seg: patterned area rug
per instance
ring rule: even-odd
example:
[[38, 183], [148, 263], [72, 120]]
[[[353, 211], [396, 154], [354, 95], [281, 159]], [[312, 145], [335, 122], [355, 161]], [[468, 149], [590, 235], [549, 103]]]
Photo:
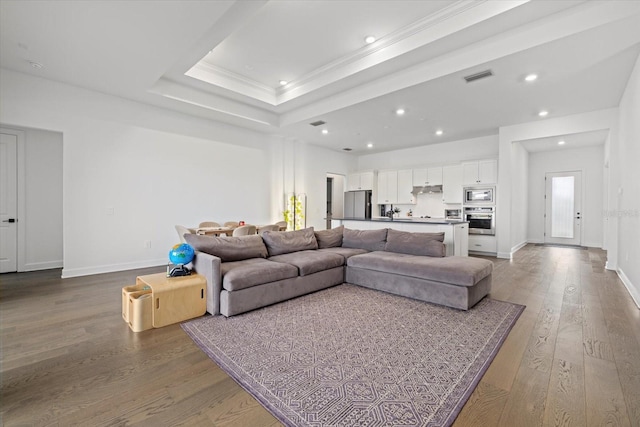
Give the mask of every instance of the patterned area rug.
[[234, 317], [206, 316], [181, 325], [202, 350], [286, 426], [446, 426], [452, 424], [525, 307], [486, 298], [466, 312], [426, 303], [352, 285], [344, 284], [335, 287]]

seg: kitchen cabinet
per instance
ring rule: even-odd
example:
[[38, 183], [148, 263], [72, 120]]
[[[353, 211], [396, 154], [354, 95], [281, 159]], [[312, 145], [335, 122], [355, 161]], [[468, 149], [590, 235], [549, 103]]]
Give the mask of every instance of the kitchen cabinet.
[[374, 172], [370, 171], [366, 172], [357, 172], [348, 174], [347, 179], [347, 191], [368, 190], [373, 190], [374, 176]]
[[383, 171], [378, 173], [377, 188], [377, 204], [390, 204], [397, 203], [398, 193], [398, 171]]
[[430, 167], [432, 168], [414, 169], [413, 172], [413, 186], [439, 185], [443, 184], [443, 167]]
[[454, 165], [450, 166], [444, 166], [442, 169], [443, 201], [446, 204], [462, 204], [463, 198], [463, 188], [462, 184], [463, 180], [463, 169], [462, 165]]
[[468, 250], [471, 252], [477, 252], [495, 254], [497, 253], [497, 241], [496, 236], [472, 235], [468, 235]]
[[463, 172], [463, 185], [494, 184], [497, 182], [497, 160], [480, 160], [482, 161], [466, 162], [462, 164]]
[[413, 187], [413, 172], [410, 168], [406, 170], [401, 170], [397, 171], [397, 204], [416, 204], [416, 199], [412, 193]]

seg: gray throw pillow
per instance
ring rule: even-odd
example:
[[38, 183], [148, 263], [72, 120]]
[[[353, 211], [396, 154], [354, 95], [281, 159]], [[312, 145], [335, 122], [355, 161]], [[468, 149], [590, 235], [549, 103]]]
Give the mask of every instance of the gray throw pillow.
[[370, 251], [384, 251], [387, 234], [387, 229], [369, 230], [353, 230], [345, 228], [343, 232], [343, 238], [342, 247], [351, 248], [364, 249]]
[[319, 249], [336, 247], [340, 247], [342, 246], [344, 226], [340, 226], [332, 229], [327, 230], [315, 231], [315, 235], [318, 245]]
[[253, 235], [230, 237], [225, 237], [207, 236], [192, 234], [185, 234], [185, 239], [195, 250], [219, 257], [224, 262], [239, 261], [252, 258], [267, 258], [268, 252], [260, 235]]
[[386, 244], [384, 250], [390, 252], [436, 257], [444, 257], [446, 254], [446, 249], [443, 242], [444, 238], [444, 232], [435, 233], [406, 232], [389, 229]]
[[302, 230], [279, 232], [266, 232], [261, 236], [267, 248], [269, 256], [271, 256], [312, 249], [318, 249], [318, 244], [316, 240], [313, 226]]

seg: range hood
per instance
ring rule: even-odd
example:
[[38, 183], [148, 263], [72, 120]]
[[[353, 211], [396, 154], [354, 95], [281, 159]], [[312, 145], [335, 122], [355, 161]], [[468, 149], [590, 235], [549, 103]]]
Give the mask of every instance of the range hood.
[[415, 196], [421, 194], [442, 193], [443, 189], [443, 185], [427, 185], [425, 186], [414, 186], [412, 191], [411, 193]]

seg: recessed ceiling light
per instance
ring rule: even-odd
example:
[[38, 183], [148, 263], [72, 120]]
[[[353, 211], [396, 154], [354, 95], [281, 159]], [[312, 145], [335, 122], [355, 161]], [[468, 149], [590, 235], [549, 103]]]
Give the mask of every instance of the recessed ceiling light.
[[372, 148], [373, 147], [373, 143], [368, 143], [367, 146], [368, 148]]
[[439, 136], [443, 134], [443, 131], [442, 130], [438, 130], [434, 133]]
[[326, 129], [324, 129], [320, 132], [325, 135], [329, 133], [330, 132]]
[[548, 115], [548, 111], [544, 110], [543, 110], [538, 113], [538, 114], [540, 117], [544, 117]]
[[563, 140], [559, 141], [558, 140], [558, 145], [564, 145], [565, 143], [565, 141]]
[[368, 44], [374, 43], [376, 40], [376, 38], [375, 37], [370, 35], [370, 36], [365, 37], [364, 41]]
[[538, 78], [537, 74], [530, 74], [525, 77], [525, 81], [529, 82], [533, 82], [534, 81]]
[[282, 86], [284, 86], [288, 84], [288, 81], [284, 80], [280, 80], [279, 83]]
[[403, 115], [405, 114], [405, 110], [401, 108], [400, 108], [396, 110], [396, 115]]

